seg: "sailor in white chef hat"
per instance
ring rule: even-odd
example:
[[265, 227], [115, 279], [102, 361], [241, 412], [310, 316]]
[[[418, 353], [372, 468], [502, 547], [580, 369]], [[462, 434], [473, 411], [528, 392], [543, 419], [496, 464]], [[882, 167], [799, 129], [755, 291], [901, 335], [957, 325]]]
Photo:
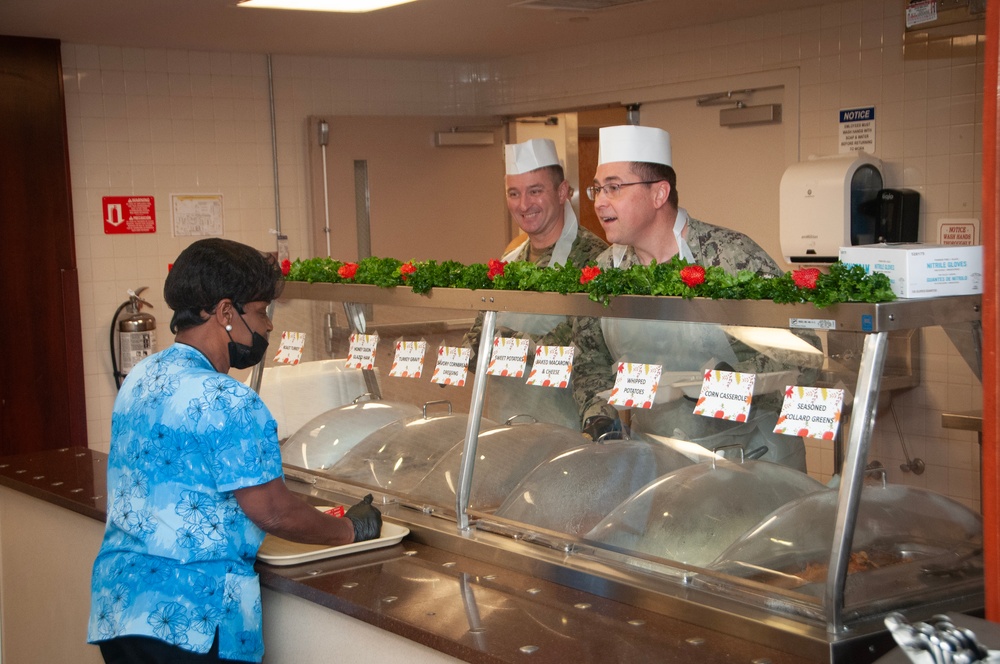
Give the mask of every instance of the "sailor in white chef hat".
[[[670, 134], [656, 127], [628, 125], [601, 128], [599, 136], [599, 151], [597, 171], [587, 193], [611, 245], [597, 260], [598, 267], [625, 269], [635, 264], [666, 263], [676, 256], [705, 267], [718, 266], [735, 275], [740, 269], [778, 277], [782, 270], [758, 244], [742, 233], [696, 220], [678, 205], [677, 178], [673, 165]], [[720, 368], [755, 374], [788, 370], [798, 372], [802, 365], [822, 361], [822, 354], [800, 338], [789, 335], [787, 346], [776, 349], [765, 344], [752, 347], [743, 339], [753, 337], [741, 328], [667, 321], [578, 318], [574, 327], [574, 340], [579, 350], [574, 362], [574, 390], [585, 419], [585, 428], [601, 433], [615, 417], [602, 393], [615, 384], [609, 368], [621, 361], [661, 366], [665, 380], [699, 379], [705, 369]], [[683, 399], [672, 403], [655, 403], [652, 409], [634, 410], [631, 421], [633, 431], [699, 442], [708, 447], [734, 443], [743, 444], [747, 452], [804, 469], [804, 448], [800, 438], [773, 434], [777, 414], [760, 408], [751, 412], [752, 421], [735, 426], [730, 422], [692, 415], [692, 406]], [[678, 393], [662, 389], [657, 394]]]
[[505, 180], [507, 206], [512, 218], [527, 237], [503, 256], [504, 261], [527, 260], [543, 266], [564, 265], [568, 259], [574, 259], [575, 266], [580, 267], [603, 250], [607, 245], [592, 233], [579, 227], [576, 215], [570, 202], [570, 184], [565, 180], [563, 168], [557, 154], [555, 143], [549, 139], [532, 139], [524, 142], [505, 146], [506, 175]]
[[[579, 224], [570, 202], [570, 185], [565, 179], [554, 141], [547, 139], [532, 139], [505, 147], [505, 188], [508, 211], [526, 237], [508, 248], [502, 258], [503, 262], [530, 261], [543, 268], [570, 263], [579, 268], [592, 262], [608, 246], [603, 240]], [[490, 376], [484, 413], [491, 420], [502, 422], [516, 415], [530, 415], [537, 420], [580, 429], [581, 416], [570, 389], [526, 386], [524, 379]], [[528, 338], [536, 345], [567, 346], [571, 344], [572, 321], [564, 316], [529, 315], [503, 312], [497, 318], [497, 336]], [[473, 349], [469, 367], [476, 367], [481, 320], [480, 316], [464, 340]], [[534, 346], [528, 356], [533, 359]]]
[[677, 178], [673, 165], [670, 134], [660, 128], [634, 125], [625, 125], [600, 128], [598, 165], [593, 184], [586, 190], [609, 241], [614, 245], [608, 264], [625, 267], [634, 263], [649, 264], [653, 260], [663, 263], [678, 255], [690, 262], [705, 266], [720, 265], [735, 274], [738, 270], [747, 269], [760, 273], [781, 275], [780, 268], [757, 243], [742, 233], [703, 223], [689, 217], [685, 209], [678, 207]]

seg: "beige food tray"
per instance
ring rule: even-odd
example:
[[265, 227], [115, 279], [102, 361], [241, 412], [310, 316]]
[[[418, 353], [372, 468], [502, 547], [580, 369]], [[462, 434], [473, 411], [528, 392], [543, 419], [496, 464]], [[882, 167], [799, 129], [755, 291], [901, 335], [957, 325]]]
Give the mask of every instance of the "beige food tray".
[[338, 546], [331, 546], [297, 543], [267, 534], [256, 556], [260, 561], [277, 566], [293, 565], [390, 546], [398, 543], [410, 532], [408, 528], [383, 521], [380, 538]]

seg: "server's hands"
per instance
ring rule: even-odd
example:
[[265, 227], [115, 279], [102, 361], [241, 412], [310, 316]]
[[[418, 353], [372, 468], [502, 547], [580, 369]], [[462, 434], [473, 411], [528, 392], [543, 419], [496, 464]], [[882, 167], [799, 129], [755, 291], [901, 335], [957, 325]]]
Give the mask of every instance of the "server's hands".
[[352, 521], [354, 529], [354, 542], [360, 542], [375, 539], [380, 536], [382, 521], [381, 513], [377, 508], [372, 506], [373, 496], [369, 493], [358, 503], [350, 507], [344, 516]]
[[602, 439], [614, 439], [627, 438], [627, 433], [620, 420], [603, 415], [596, 415], [587, 418], [582, 429], [583, 435], [594, 441], [601, 441]]

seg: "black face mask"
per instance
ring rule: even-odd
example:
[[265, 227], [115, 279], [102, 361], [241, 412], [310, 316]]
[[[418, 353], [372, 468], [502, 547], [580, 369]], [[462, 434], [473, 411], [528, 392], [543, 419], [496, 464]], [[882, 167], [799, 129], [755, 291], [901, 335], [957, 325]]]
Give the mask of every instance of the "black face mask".
[[264, 358], [268, 345], [267, 338], [252, 330], [243, 318], [242, 312], [237, 311], [244, 324], [252, 335], [252, 347], [234, 341], [231, 335], [227, 329], [230, 339], [228, 347], [230, 366], [236, 369], [245, 369], [256, 365]]

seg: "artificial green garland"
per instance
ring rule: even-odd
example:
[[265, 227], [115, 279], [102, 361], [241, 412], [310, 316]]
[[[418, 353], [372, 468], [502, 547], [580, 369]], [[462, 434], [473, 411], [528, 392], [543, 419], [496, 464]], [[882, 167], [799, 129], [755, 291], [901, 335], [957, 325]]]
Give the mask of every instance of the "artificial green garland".
[[434, 288], [459, 288], [571, 293], [587, 293], [592, 300], [606, 304], [616, 295], [649, 295], [746, 300], [771, 300], [781, 303], [811, 303], [818, 307], [849, 302], [877, 303], [895, 300], [888, 276], [880, 273], [867, 274], [862, 266], [833, 263], [827, 273], [815, 268], [800, 268], [776, 278], [742, 270], [733, 276], [722, 268], [693, 265], [678, 257], [664, 263], [653, 263], [649, 266], [635, 265], [625, 269], [590, 266], [576, 267], [571, 262], [545, 269], [525, 260], [506, 263], [493, 259], [487, 264], [464, 265], [456, 261], [402, 261], [391, 258], [368, 257], [354, 263], [325, 258], [297, 259], [293, 263], [285, 260], [281, 268], [288, 280], [315, 283], [351, 283], [386, 287], [407, 286], [417, 293], [425, 293]]

